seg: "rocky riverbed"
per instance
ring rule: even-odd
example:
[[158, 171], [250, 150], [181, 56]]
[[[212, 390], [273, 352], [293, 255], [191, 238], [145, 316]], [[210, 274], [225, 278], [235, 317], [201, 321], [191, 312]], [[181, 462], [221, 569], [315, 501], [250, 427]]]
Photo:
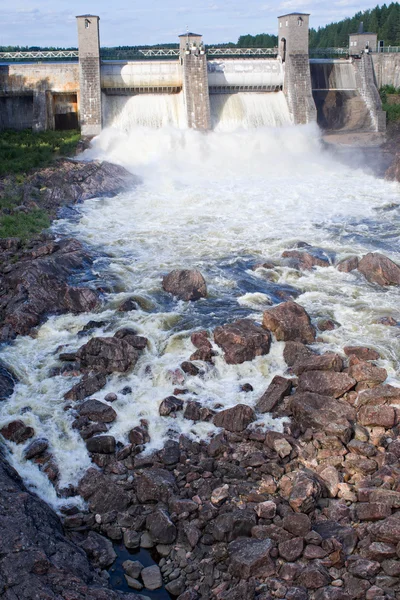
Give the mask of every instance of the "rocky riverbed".
[[[284, 301], [266, 309], [260, 322], [247, 318], [234, 319], [213, 329], [195, 331], [191, 336], [191, 351], [171, 374], [169, 394], [159, 404], [159, 416], [172, 426], [179, 415], [190, 424], [207, 423], [212, 433], [204, 440], [172, 435], [162, 449], [150, 453], [145, 449], [150, 440], [150, 423], [144, 419], [130, 430], [126, 445], [108, 431], [119, 418], [115, 402], [130, 390], [103, 390], [112, 375], [132, 372], [150, 341], [133, 328], [121, 327], [111, 337], [97, 334], [107, 323], [89, 318], [81, 331], [89, 339], [72, 352], [59, 348], [59, 364], [51, 375], [80, 378], [64, 395], [64, 410], [73, 417], [73, 427], [85, 442], [92, 464], [77, 486], [61, 487], [57, 462], [48, 443], [24, 419], [23, 413], [0, 429], [11, 449], [23, 448], [25, 460], [37, 464], [66, 503], [58, 516], [27, 489], [2, 457], [0, 464], [1, 512], [0, 594], [7, 600], [39, 598], [89, 599], [140, 598], [164, 587], [171, 597], [181, 600], [268, 600], [274, 598], [309, 600], [393, 599], [400, 595], [400, 389], [382, 366], [380, 353], [372, 346], [345, 346], [338, 352], [325, 351], [321, 336], [339, 325], [332, 318], [313, 320], [300, 304], [285, 296]], [[16, 240], [2, 241], [2, 273], [1, 336], [5, 342], [34, 331], [48, 314], [67, 312], [83, 313], [101, 309], [104, 290], [95, 285], [78, 285], [70, 278], [89, 268], [94, 256], [79, 241], [45, 236], [22, 248]], [[252, 407], [245, 402], [255, 383], [250, 379], [241, 385], [242, 401], [227, 409], [213, 401], [204, 405], [190, 389], [192, 378], [205, 376], [221, 356], [227, 365], [242, 365], [272, 353], [281, 343], [287, 371], [274, 377]], [[303, 242], [283, 253], [280, 262], [254, 262], [254, 270], [273, 272], [283, 264], [300, 273], [335, 267], [341, 273], [356, 272], [373, 286], [388, 290], [400, 285], [400, 267], [382, 253], [355, 254], [339, 261], [326, 251]], [[162, 282], [165, 292], [188, 303], [208, 296], [207, 281], [199, 271], [186, 269], [172, 271]], [[107, 572], [116, 558], [112, 543], [123, 544], [134, 556], [122, 564], [131, 595], [107, 589]], [[80, 165], [79, 187], [48, 195], [76, 201], [87, 196], [81, 182], [88, 166]], [[15, 382], [15, 374], [0, 368], [0, 399], [7, 402]], [[107, 188], [107, 195], [133, 183], [121, 169]], [[133, 554], [139, 549], [150, 550], [159, 565], [145, 566]], [[138, 308], [134, 298], [120, 302], [116, 311], [128, 314]], [[267, 413], [280, 421], [274, 430], [260, 424]], [[385, 316], [384, 324], [396, 335], [398, 322]], [[98, 195], [104, 184], [102, 176], [87, 194]], [[109, 166], [95, 165], [96, 176]], [[67, 500], [81, 496], [85, 504]]]

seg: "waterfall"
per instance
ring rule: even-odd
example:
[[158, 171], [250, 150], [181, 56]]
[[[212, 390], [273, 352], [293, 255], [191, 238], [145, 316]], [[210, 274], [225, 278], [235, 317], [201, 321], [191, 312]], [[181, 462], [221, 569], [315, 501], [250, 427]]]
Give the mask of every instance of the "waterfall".
[[311, 62], [310, 66], [311, 70], [312, 86], [313, 90], [355, 90], [357, 87], [353, 63], [341, 61], [341, 62], [329, 60], [320, 60], [317, 62]]
[[183, 100], [183, 93], [177, 94], [138, 94], [133, 96], [117, 95], [109, 95], [103, 94], [103, 121], [105, 127], [113, 127], [127, 133], [136, 127], [140, 126], [154, 128], [159, 128], [171, 126], [179, 128], [185, 128], [186, 122]]
[[251, 93], [241, 92], [234, 94], [214, 94], [210, 96], [211, 113], [213, 129], [217, 131], [232, 131], [239, 128], [250, 129], [261, 127], [277, 127], [290, 124], [291, 120], [287, 103], [283, 92], [261, 93]]

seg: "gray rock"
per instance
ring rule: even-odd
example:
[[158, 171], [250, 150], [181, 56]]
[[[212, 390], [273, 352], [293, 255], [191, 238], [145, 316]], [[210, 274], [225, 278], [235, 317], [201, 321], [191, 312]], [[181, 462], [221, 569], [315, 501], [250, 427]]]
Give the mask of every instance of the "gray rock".
[[151, 566], [147, 567], [142, 570], [141, 575], [145, 588], [152, 591], [153, 590], [158, 589], [162, 587], [162, 577], [160, 569], [156, 564]]
[[81, 405], [79, 406], [78, 411], [81, 416], [86, 416], [91, 420], [97, 422], [109, 423], [114, 421], [117, 417], [117, 414], [113, 408], [107, 404], [101, 402], [95, 399], [91, 399], [86, 401]]
[[146, 526], [151, 536], [155, 543], [168, 544], [172, 544], [175, 540], [177, 535], [177, 531], [175, 526], [171, 520], [167, 511], [160, 508], [148, 516], [146, 522]]
[[233, 576], [245, 579], [252, 577], [257, 577], [264, 578], [269, 576], [275, 571], [275, 567], [270, 557], [270, 552], [274, 544], [268, 539], [264, 540], [248, 539], [239, 539], [230, 543], [228, 548], [230, 560], [230, 565], [229, 570]]
[[86, 539], [79, 545], [83, 548], [90, 559], [95, 566], [102, 569], [109, 567], [115, 560], [117, 556], [115, 552], [111, 541], [95, 532], [90, 531]]

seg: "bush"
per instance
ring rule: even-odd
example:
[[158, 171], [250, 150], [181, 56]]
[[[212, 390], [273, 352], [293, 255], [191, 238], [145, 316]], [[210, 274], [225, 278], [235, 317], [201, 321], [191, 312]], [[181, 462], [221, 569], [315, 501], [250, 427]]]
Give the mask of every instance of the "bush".
[[40, 209], [36, 209], [26, 213], [21, 213], [9, 215], [2, 215], [0, 218], [0, 238], [13, 237], [17, 237], [23, 239], [27, 239], [39, 233], [50, 226], [50, 221], [49, 217], [45, 211]]

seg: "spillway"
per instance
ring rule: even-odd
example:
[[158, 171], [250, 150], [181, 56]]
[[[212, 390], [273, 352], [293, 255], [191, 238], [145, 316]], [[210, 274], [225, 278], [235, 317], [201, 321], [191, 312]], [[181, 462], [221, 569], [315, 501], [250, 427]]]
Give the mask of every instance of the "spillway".
[[213, 128], [217, 131], [232, 131], [240, 127], [247, 129], [251, 129], [261, 127], [278, 127], [291, 124], [291, 119], [286, 99], [282, 91], [278, 92], [264, 93], [251, 93], [241, 92], [234, 94], [211, 94], [210, 99], [211, 115]]
[[176, 94], [137, 94], [132, 96], [126, 95], [111, 95], [103, 94], [103, 122], [106, 127], [113, 127], [122, 131], [128, 132], [138, 126], [153, 128], [159, 128], [171, 126], [180, 128], [185, 126], [185, 116], [182, 93]]

